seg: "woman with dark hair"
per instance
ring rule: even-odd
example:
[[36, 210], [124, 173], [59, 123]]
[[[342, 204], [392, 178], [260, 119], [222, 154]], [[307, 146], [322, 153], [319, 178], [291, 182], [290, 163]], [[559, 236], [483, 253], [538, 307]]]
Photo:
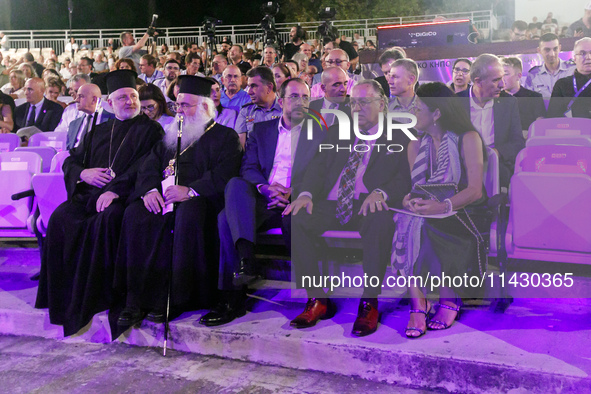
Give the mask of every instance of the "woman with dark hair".
[[[486, 259], [483, 242], [479, 229], [485, 228], [487, 221], [485, 215], [478, 215], [473, 208], [483, 204], [487, 197], [483, 184], [485, 161], [485, 148], [482, 140], [472, 123], [469, 115], [455, 94], [442, 82], [422, 84], [416, 92], [419, 99], [413, 112], [417, 119], [416, 129], [422, 133], [419, 141], [410, 141], [407, 154], [410, 166], [413, 189], [403, 200], [403, 207], [412, 214], [395, 214], [396, 230], [393, 245], [392, 263], [393, 269], [402, 274], [424, 277], [444, 275], [448, 276], [481, 275], [486, 269]], [[429, 322], [432, 306], [419, 286], [409, 283], [408, 289], [411, 299], [410, 321], [406, 329], [406, 337], [415, 338], [425, 335], [426, 329], [440, 330], [449, 328], [460, 315], [461, 300], [457, 295], [467, 288], [455, 287], [440, 287], [439, 292], [439, 303], [435, 314]], [[441, 215], [445, 218], [430, 218], [430, 215]]]
[[172, 114], [176, 115], [175, 105], [177, 97], [178, 94], [180, 90], [180, 86], [178, 86], [178, 79], [175, 79], [169, 86], [166, 91], [166, 97], [171, 101], [168, 101], [167, 105], [169, 110]]
[[124, 58], [117, 60], [115, 64], [115, 69], [117, 70], [121, 70], [126, 69], [131, 70], [137, 73], [137, 69], [133, 60], [129, 58]]
[[215, 120], [218, 123], [231, 128], [234, 129], [237, 117], [237, 113], [234, 109], [226, 108], [222, 107], [221, 102], [221, 87], [220, 82], [214, 79], [215, 78], [206, 78], [213, 82], [211, 90], [211, 98], [215, 105], [217, 113]]
[[282, 85], [284, 81], [296, 77], [292, 73], [291, 69], [287, 67], [285, 63], [277, 63], [272, 69], [272, 70], [276, 84], [278, 87]]
[[148, 116], [152, 120], [156, 121], [166, 130], [167, 126], [174, 121], [174, 115], [169, 110], [164, 96], [160, 88], [150, 83], [140, 87], [138, 91], [142, 112]]

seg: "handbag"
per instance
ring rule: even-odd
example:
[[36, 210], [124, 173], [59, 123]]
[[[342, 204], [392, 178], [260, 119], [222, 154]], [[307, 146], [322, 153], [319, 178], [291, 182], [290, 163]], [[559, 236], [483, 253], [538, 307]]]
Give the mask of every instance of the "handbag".
[[429, 184], [418, 184], [418, 183], [414, 185], [410, 195], [411, 198], [421, 198], [427, 200], [433, 200], [439, 202], [443, 202], [443, 201], [452, 197], [458, 193], [458, 188], [457, 184], [453, 183]]
[[[458, 186], [454, 183], [443, 183], [439, 184], [415, 184], [410, 194], [410, 198], [419, 198], [441, 202], [452, 197], [458, 193]], [[481, 276], [487, 271], [488, 265], [488, 254], [486, 248], [486, 243], [465, 208], [461, 208], [466, 216], [470, 224], [469, 226], [457, 213], [454, 215], [471, 234], [475, 237], [477, 244], [478, 267]], [[480, 253], [484, 253], [485, 258], [484, 267]]]

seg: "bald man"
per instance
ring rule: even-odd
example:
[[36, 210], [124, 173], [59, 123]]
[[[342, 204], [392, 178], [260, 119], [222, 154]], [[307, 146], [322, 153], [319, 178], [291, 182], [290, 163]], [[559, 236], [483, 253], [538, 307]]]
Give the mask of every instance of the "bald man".
[[[320, 85], [325, 97], [311, 102], [309, 108], [320, 113], [322, 109], [338, 109], [348, 114], [350, 111], [349, 107], [345, 106], [348, 84], [350, 81], [346, 72], [340, 67], [333, 66], [326, 69], [322, 72]], [[336, 118], [334, 114], [325, 114], [324, 117], [329, 127], [334, 124]]]
[[86, 135], [91, 129], [94, 124], [100, 124], [105, 122], [110, 119], [114, 118], [114, 114], [104, 110], [101, 101], [101, 90], [96, 84], [84, 84], [78, 89], [75, 104], [81, 116], [71, 122], [68, 128], [67, 145], [68, 150], [75, 148], [81, 143]]
[[223, 108], [229, 108], [239, 112], [243, 105], [251, 102], [250, 96], [241, 88], [242, 82], [242, 73], [240, 69], [237, 65], [228, 65], [222, 73], [222, 84], [224, 88], [221, 93], [220, 102]]
[[46, 86], [44, 80], [40, 78], [31, 78], [25, 84], [25, 92], [26, 102], [19, 106], [15, 110], [15, 125], [13, 132], [23, 127], [34, 126], [45, 132], [54, 130], [58, 124], [61, 118], [63, 110], [61, 105], [44, 98], [44, 94]]
[[[347, 73], [349, 81], [347, 85], [347, 94], [351, 95], [350, 94], [354, 84], [363, 78], [359, 75], [355, 75], [348, 72], [350, 66], [349, 57], [347, 53], [343, 50], [338, 48], [330, 51], [325, 60], [325, 65], [327, 68], [332, 67], [340, 67], [343, 71]], [[311, 92], [312, 97], [317, 98], [324, 97], [324, 92], [321, 87], [321, 82], [312, 87]]]

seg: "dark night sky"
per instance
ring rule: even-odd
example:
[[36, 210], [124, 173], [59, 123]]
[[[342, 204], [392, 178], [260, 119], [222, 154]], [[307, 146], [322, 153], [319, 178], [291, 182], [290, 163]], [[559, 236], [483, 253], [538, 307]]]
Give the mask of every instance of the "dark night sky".
[[[84, 29], [142, 27], [149, 25], [152, 13], [159, 14], [159, 26], [163, 27], [174, 26], [201, 26], [204, 16], [212, 16], [223, 20], [224, 24], [237, 24], [258, 23], [262, 18], [259, 9], [264, 0], [101, 0], [73, 0], [74, 7], [73, 24], [73, 29]], [[68, 29], [68, 0], [11, 0], [12, 30], [19, 29]]]

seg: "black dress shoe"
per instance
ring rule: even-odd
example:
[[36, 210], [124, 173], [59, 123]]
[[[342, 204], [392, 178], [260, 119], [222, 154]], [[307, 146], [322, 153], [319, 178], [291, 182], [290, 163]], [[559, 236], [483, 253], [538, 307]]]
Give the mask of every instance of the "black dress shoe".
[[241, 287], [255, 280], [256, 276], [251, 273], [251, 262], [246, 259], [241, 259], [239, 265], [238, 270], [234, 273], [233, 280], [233, 285], [236, 287]]
[[147, 314], [146, 319], [147, 320], [153, 323], [164, 323], [165, 321], [165, 311], [161, 310], [153, 310]]
[[246, 315], [246, 309], [243, 303], [240, 305], [232, 305], [232, 303], [228, 301], [224, 301], [219, 304], [211, 311], [205, 315], [199, 320], [200, 324], [207, 326], [216, 326], [226, 324], [232, 321], [237, 318]]
[[143, 321], [146, 316], [146, 314], [140, 310], [135, 308], [125, 308], [121, 313], [116, 323], [120, 326], [132, 326]]

